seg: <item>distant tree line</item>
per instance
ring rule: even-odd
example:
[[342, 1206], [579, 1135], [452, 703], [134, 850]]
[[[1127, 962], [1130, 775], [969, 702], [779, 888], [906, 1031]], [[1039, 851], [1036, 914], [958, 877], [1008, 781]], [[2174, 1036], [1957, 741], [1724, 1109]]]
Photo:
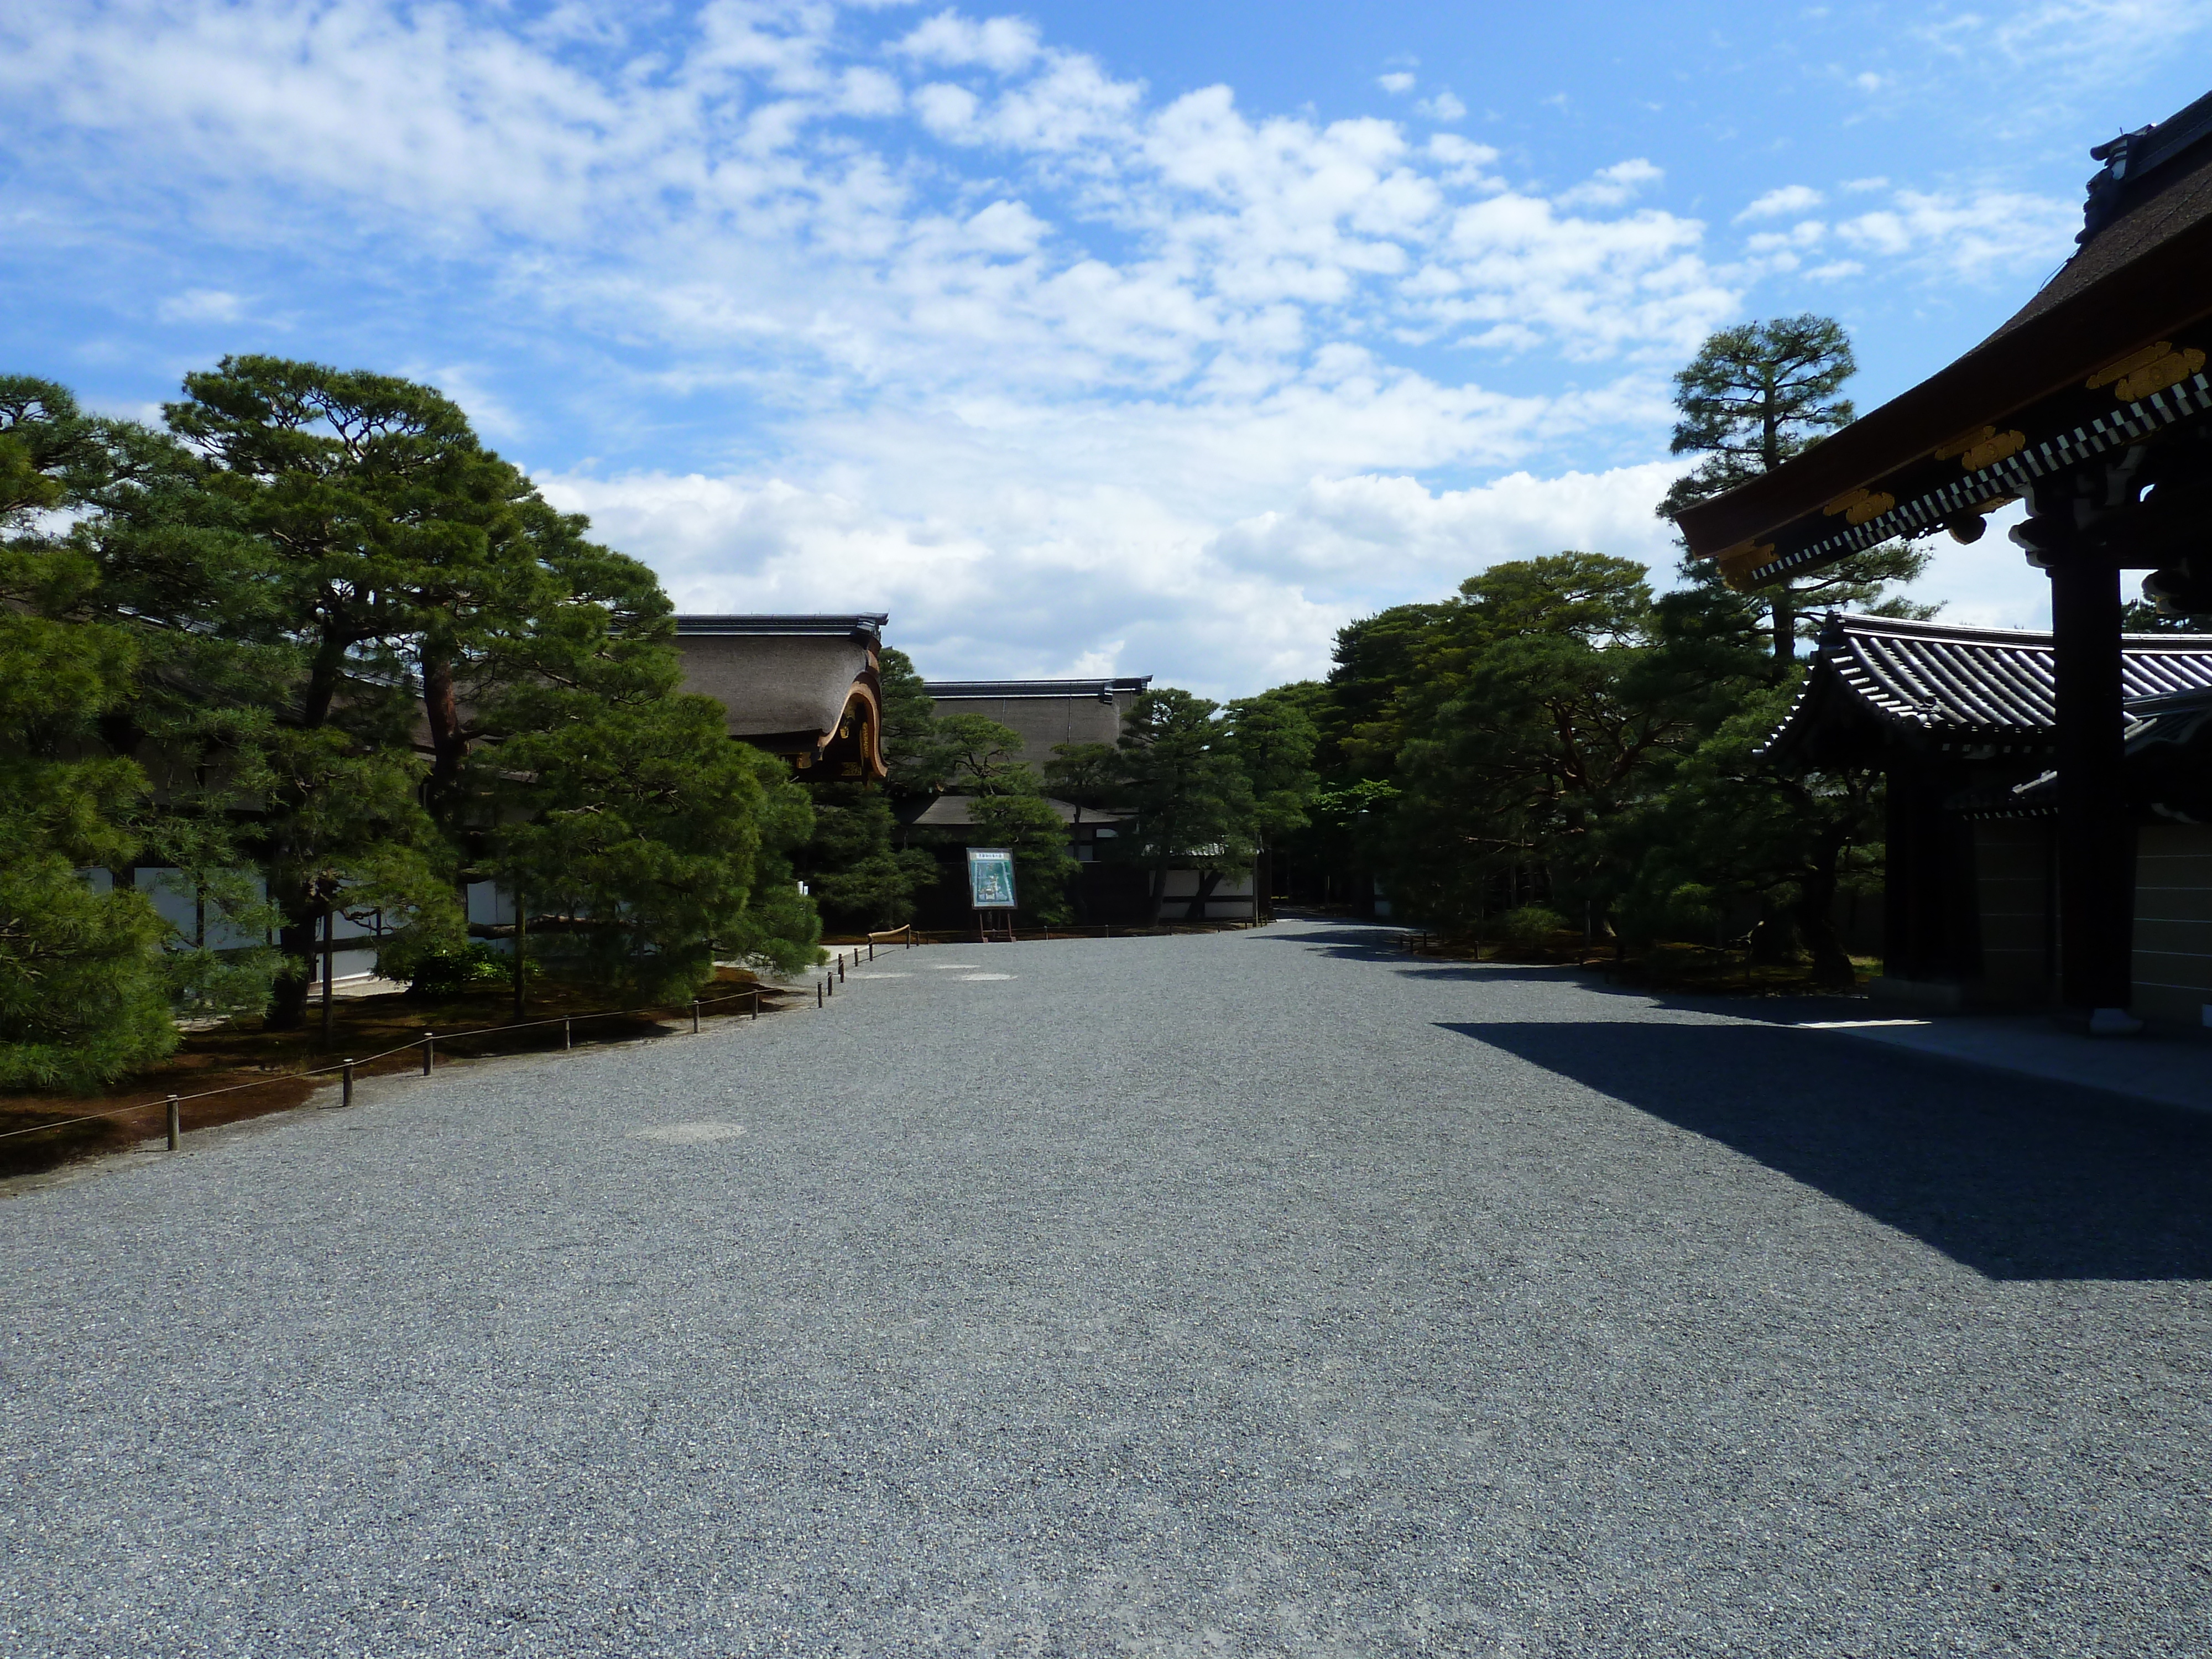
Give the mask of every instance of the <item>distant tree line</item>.
[[[1340, 872], [1346, 894], [1361, 896], [1379, 880], [1397, 914], [1470, 935], [1584, 930], [1623, 949], [1661, 939], [1713, 942], [1744, 916], [1755, 959], [1808, 957], [1818, 981], [1847, 985], [1853, 970], [1834, 923], [1838, 896], [1878, 889], [1881, 859], [1881, 779], [1863, 773], [1786, 774], [1760, 758], [1759, 746], [1786, 714], [1803, 676], [1796, 649], [1830, 607], [1926, 617], [1898, 591], [1924, 568], [1926, 553], [1892, 542], [1813, 574], [1739, 594], [1723, 585], [1711, 565], [1683, 557], [1674, 591], [1656, 593], [1645, 565], [1589, 551], [1492, 564], [1444, 601], [1396, 606], [1341, 630], [1330, 678], [1268, 694], [1303, 708], [1320, 732], [1319, 786], [1293, 849], [1303, 866]], [[1855, 369], [1847, 337], [1832, 319], [1804, 315], [1717, 331], [1677, 377], [1674, 452], [1701, 458], [1656, 507], [1665, 517], [1781, 465], [1852, 418], [1839, 389]]]

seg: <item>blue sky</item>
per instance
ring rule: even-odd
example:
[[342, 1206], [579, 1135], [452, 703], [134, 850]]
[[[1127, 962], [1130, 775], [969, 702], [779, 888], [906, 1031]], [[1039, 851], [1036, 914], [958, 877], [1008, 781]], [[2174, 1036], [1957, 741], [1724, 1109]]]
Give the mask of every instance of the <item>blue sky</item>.
[[[225, 351], [270, 351], [410, 374], [441, 385], [558, 501], [654, 565], [686, 610], [889, 610], [893, 638], [936, 675], [1148, 673], [1222, 696], [1323, 671], [1334, 629], [1378, 605], [1441, 594], [1486, 563], [1574, 546], [1673, 563], [1650, 505], [1668, 481], [1667, 378], [1716, 325], [1810, 308], [1838, 315], [1859, 343], [1863, 408], [1901, 391], [1990, 331], [2065, 258], [2094, 142], [2172, 113], [2212, 82], [2212, 0], [2017, 0], [2010, 5], [1206, 4], [1061, 0], [1012, 12], [868, 3], [404, 4], [404, 0], [18, 0], [0, 16], [0, 364], [66, 381], [100, 408], [144, 413]], [[2041, 581], [1997, 537], [1941, 552], [1928, 592], [1962, 619], [2033, 625], [2044, 615]]]

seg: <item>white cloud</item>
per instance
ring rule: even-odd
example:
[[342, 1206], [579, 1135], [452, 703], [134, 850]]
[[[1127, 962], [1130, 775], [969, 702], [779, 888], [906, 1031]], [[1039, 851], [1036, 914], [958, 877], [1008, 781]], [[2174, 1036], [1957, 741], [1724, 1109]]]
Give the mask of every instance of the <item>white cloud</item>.
[[1746, 246], [1753, 253], [1764, 253], [1785, 249], [1794, 252], [1802, 252], [1818, 245], [1827, 234], [1827, 226], [1820, 221], [1802, 221], [1787, 231], [1757, 233], [1747, 237]]
[[1385, 92], [1395, 95], [1404, 94], [1413, 89], [1416, 83], [1416, 77], [1413, 74], [1402, 71], [1393, 71], [1376, 77], [1376, 85]]
[[2078, 84], [2103, 84], [2139, 66], [2148, 42], [2162, 53], [2172, 53], [2212, 26], [2212, 12], [2198, 0], [2032, 0], [2026, 3], [1938, 17], [1923, 22], [1917, 31], [1921, 40], [1958, 59], [1996, 58]]
[[1596, 550], [1662, 563], [1672, 556], [1671, 531], [1653, 515], [1653, 506], [1683, 468], [1663, 461], [1594, 475], [1574, 472], [1544, 479], [1521, 471], [1480, 487], [1435, 492], [1411, 476], [1370, 474], [1313, 481], [1282, 507], [1240, 520], [1212, 538], [1206, 550], [1228, 564], [1255, 570], [1296, 569], [1325, 580], [1351, 570], [1387, 570], [1406, 589], [1440, 592], [1492, 563], [1574, 550]]
[[2052, 267], [2069, 255], [2080, 215], [2073, 204], [2018, 192], [1985, 190], [1966, 195], [1899, 191], [1890, 206], [1839, 222], [1835, 229], [1842, 239], [1863, 253], [1910, 260], [1972, 282], [2032, 273]]
[[1740, 223], [1760, 218], [1779, 217], [1804, 213], [1821, 205], [1825, 198], [1820, 191], [1803, 185], [1792, 185], [1769, 191], [1754, 200], [1735, 216], [1735, 222]]
[[1468, 112], [1467, 105], [1448, 90], [1443, 90], [1431, 98], [1419, 101], [1415, 106], [1415, 112], [1424, 118], [1436, 122], [1447, 123], [1455, 122], [1464, 118]]
[[224, 290], [192, 289], [161, 301], [156, 313], [161, 321], [173, 323], [231, 322], [239, 319], [244, 313], [244, 303], [240, 295]]
[[[1253, 116], [1219, 86], [1163, 101], [1018, 21], [940, 11], [859, 62], [835, 9], [807, 0], [719, 3], [649, 43], [579, 10], [544, 20], [552, 34], [504, 33], [475, 13], [383, 0], [236, 0], [232, 5], [49, 12], [34, 33], [0, 21], [0, 100], [64, 166], [52, 210], [307, 263], [337, 244], [397, 251], [362, 299], [404, 295], [426, 269], [579, 349], [624, 357], [605, 381], [668, 400], [714, 388], [761, 411], [739, 438], [760, 460], [597, 475], [580, 465], [543, 477], [555, 500], [593, 514], [602, 536], [653, 559], [682, 605], [703, 609], [891, 609], [895, 632], [939, 672], [1048, 672], [1103, 659], [1231, 691], [1321, 668], [1333, 629], [1364, 609], [1449, 586], [1492, 558], [1581, 546], [1666, 559], [1665, 529], [1649, 515], [1669, 465], [1538, 477], [1577, 433], [1647, 456], [1667, 426], [1663, 371], [1741, 307], [1737, 282], [1708, 265], [1701, 222], [1633, 202], [1663, 177], [1649, 159], [1625, 161], [1557, 196], [1510, 186], [1498, 150], [1446, 132], [1416, 140], [1396, 121]], [[464, 345], [418, 362], [501, 441], [533, 440], [550, 422]], [[1586, 382], [1555, 396], [1510, 395], [1488, 384], [1490, 353], [1552, 355]], [[246, 302], [210, 284], [166, 301], [165, 319], [234, 320]]]
[[1430, 137], [1425, 148], [1445, 181], [1461, 188], [1491, 191], [1504, 188], [1504, 181], [1488, 171], [1500, 160], [1500, 152], [1491, 146], [1480, 144], [1455, 134], [1437, 133]]
[[978, 22], [949, 9], [921, 23], [895, 46], [896, 52], [918, 61], [951, 66], [981, 65], [1000, 75], [1010, 75], [1027, 67], [1041, 55], [1041, 38], [1035, 25], [1019, 17], [998, 17]]
[[[609, 480], [545, 476], [538, 483], [559, 507], [590, 514], [599, 532], [652, 560], [681, 609], [707, 611], [888, 609], [891, 635], [927, 673], [1041, 675], [1148, 672], [1175, 663], [1179, 682], [1217, 696], [1324, 672], [1334, 631], [1354, 617], [1411, 595], [1440, 596], [1490, 563], [1580, 548], [1641, 557], [1667, 575], [1674, 556], [1668, 532], [1650, 510], [1680, 466], [1662, 463], [1546, 479], [1519, 472], [1477, 489], [1437, 492], [1409, 476], [1374, 473], [1315, 481], [1284, 490], [1277, 505], [1224, 523], [1187, 514], [1136, 489], [1089, 486], [1057, 496], [1009, 486], [965, 501], [957, 520], [935, 514], [927, 498], [897, 506], [777, 478], [640, 475]], [[1084, 603], [1070, 607], [1070, 586], [1079, 585]]]
[[973, 133], [980, 102], [975, 94], [965, 88], [947, 83], [932, 83], [917, 89], [913, 95], [913, 104], [926, 127], [936, 137], [952, 138], [967, 137]]
[[1589, 179], [1561, 193], [1555, 199], [1559, 205], [1572, 208], [1621, 206], [1632, 199], [1646, 185], [1656, 183], [1664, 177], [1662, 170], [1644, 158], [1634, 158], [1597, 171]]

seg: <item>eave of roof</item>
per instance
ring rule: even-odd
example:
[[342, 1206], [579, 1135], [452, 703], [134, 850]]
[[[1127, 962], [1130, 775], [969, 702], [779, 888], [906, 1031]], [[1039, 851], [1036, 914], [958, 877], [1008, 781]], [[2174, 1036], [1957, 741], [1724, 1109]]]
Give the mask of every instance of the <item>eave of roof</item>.
[[[2212, 316], [2212, 288], [2203, 275], [2212, 259], [2212, 159], [2201, 159], [2147, 200], [2135, 204], [2094, 237], [2016, 314], [1984, 342], [1929, 378], [1769, 473], [1683, 513], [1678, 520], [1693, 555], [1712, 558], [1753, 545], [1806, 520], [1824, 518], [1828, 506], [1854, 489], [1868, 489], [1981, 427], [2002, 427], [2039, 402], [2078, 389], [2086, 375]], [[1889, 534], [1927, 533], [1935, 522], [1883, 526], [1878, 520], [1865, 528]]]
[[1151, 685], [1152, 676], [1091, 679], [1054, 679], [986, 681], [925, 680], [923, 689], [927, 696], [938, 700], [972, 700], [1079, 697], [1104, 697], [1117, 694], [1140, 694]]
[[854, 637], [877, 643], [888, 620], [888, 613], [856, 613], [848, 615], [678, 615], [674, 620], [677, 636], [775, 636]]

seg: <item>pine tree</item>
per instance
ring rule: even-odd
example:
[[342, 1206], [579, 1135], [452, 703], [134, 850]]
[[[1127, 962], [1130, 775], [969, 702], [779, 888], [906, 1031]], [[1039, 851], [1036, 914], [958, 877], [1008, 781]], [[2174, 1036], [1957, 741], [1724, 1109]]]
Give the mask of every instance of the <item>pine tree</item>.
[[0, 1087], [92, 1088], [169, 1053], [177, 1041], [160, 948], [167, 930], [145, 897], [125, 884], [100, 892], [78, 872], [86, 867], [131, 870], [143, 842], [134, 823], [151, 792], [146, 773], [133, 760], [106, 752], [99, 723], [127, 702], [139, 656], [127, 629], [87, 618], [86, 608], [98, 585], [98, 566], [65, 535], [41, 530], [40, 514], [77, 507], [106, 480], [106, 447], [100, 424], [85, 417], [63, 387], [22, 377], [0, 378]]
[[1191, 905], [1193, 917], [1202, 915], [1206, 896], [1224, 875], [1249, 869], [1257, 845], [1257, 809], [1250, 781], [1237, 761], [1218, 705], [1180, 689], [1162, 688], [1144, 692], [1134, 702], [1121, 742], [1130, 804], [1138, 817], [1128, 843], [1130, 854], [1150, 869], [1150, 920], [1157, 927], [1164, 908], [1166, 876], [1170, 868], [1194, 868], [1200, 873], [1199, 894]]
[[[1705, 458], [1670, 488], [1656, 509], [1665, 519], [1773, 470], [1850, 422], [1856, 411], [1839, 390], [1857, 369], [1848, 335], [1835, 319], [1808, 313], [1716, 331], [1674, 379], [1677, 419], [1669, 451]], [[1745, 599], [1767, 618], [1778, 669], [1795, 659], [1796, 638], [1814, 611], [1846, 605], [1884, 615], [1931, 616], [1934, 608], [1912, 605], [1887, 592], [1922, 574], [1929, 556], [1906, 543], [1886, 543], [1808, 574], [1770, 583]], [[1705, 585], [1718, 584], [1718, 574], [1709, 562], [1684, 558], [1683, 575]]]

